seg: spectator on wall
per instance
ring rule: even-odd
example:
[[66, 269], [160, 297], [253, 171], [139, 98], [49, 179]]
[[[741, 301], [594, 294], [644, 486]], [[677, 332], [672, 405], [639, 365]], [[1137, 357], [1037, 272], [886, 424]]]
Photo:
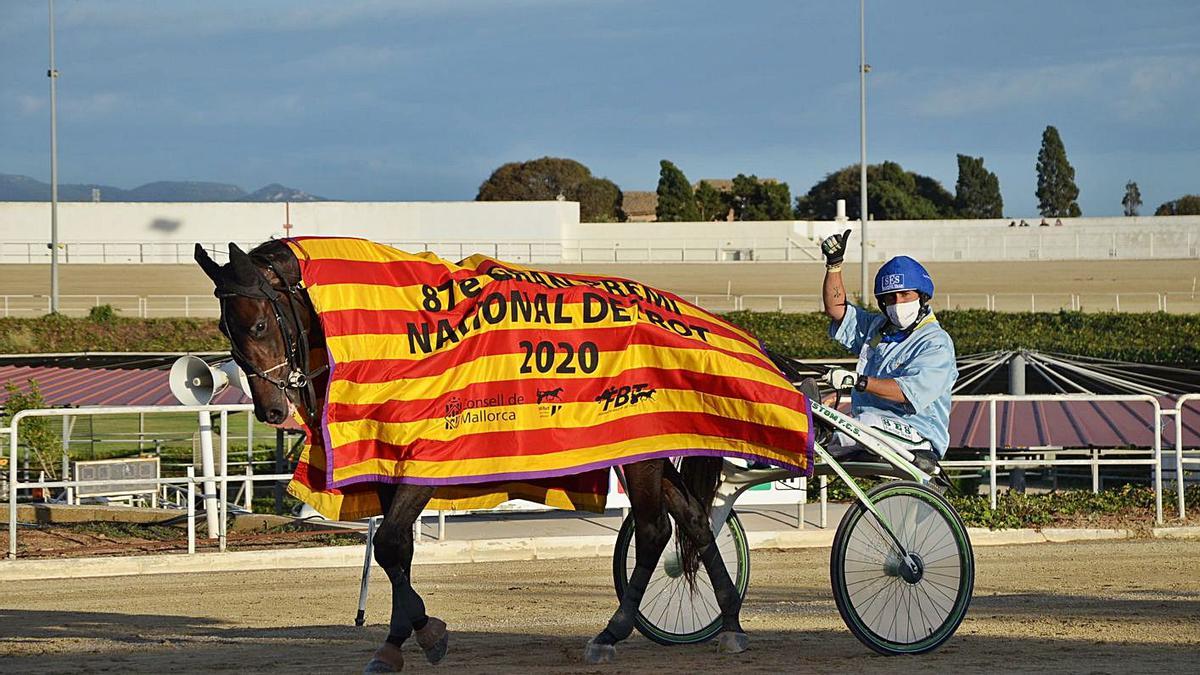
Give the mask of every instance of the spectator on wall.
[[1039, 223], [1039, 227], [1049, 227], [1050, 225], [1044, 217], [1043, 217]]
[[1063, 225], [1063, 224], [1060, 218], [1056, 218], [1056, 220], [1054, 224], [1056, 227], [1059, 227]]

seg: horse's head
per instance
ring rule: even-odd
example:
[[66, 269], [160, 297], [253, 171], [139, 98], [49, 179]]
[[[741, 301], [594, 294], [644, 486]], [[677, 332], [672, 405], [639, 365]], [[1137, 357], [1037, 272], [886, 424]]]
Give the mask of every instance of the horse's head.
[[256, 417], [263, 422], [276, 425], [283, 423], [289, 415], [290, 404], [296, 404], [309, 419], [318, 418], [313, 380], [325, 367], [313, 368], [310, 362], [310, 347], [317, 346], [321, 337], [310, 333], [319, 330], [311, 305], [299, 282], [298, 264], [285, 243], [272, 241], [245, 253], [235, 244], [229, 243], [229, 263], [221, 265], [212, 260], [200, 244], [195, 247], [195, 259], [215, 285], [215, 294], [221, 302], [220, 329], [230, 340], [232, 357], [248, 376]]

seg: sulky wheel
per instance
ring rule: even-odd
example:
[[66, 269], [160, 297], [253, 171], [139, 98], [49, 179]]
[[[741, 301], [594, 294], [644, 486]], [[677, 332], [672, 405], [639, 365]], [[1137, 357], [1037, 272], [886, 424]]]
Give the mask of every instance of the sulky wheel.
[[[635, 623], [638, 630], [649, 639], [664, 645], [697, 643], [712, 639], [722, 628], [721, 613], [709, 578], [702, 565], [697, 575], [694, 589], [689, 587], [683, 575], [673, 534], [647, 587]], [[745, 597], [749, 579], [749, 549], [745, 532], [735, 512], [731, 511], [716, 539], [723, 561], [741, 597]], [[613, 561], [614, 581], [618, 598], [622, 597], [636, 561], [636, 546], [632, 513], [624, 520], [617, 538]]]
[[963, 620], [972, 596], [974, 576], [973, 553], [965, 526], [953, 507], [938, 493], [922, 485], [909, 482], [884, 483], [867, 494], [911, 557], [911, 565], [900, 559], [891, 540], [876, 519], [861, 503], [855, 503], [846, 513], [837, 530], [831, 554], [831, 578], [836, 604], [847, 626], [864, 644], [886, 655], [923, 653], [933, 650], [950, 638]]

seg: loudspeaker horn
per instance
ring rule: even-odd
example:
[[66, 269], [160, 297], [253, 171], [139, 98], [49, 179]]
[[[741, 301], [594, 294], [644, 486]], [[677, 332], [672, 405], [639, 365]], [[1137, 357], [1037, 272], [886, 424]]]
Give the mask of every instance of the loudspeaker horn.
[[173, 363], [169, 377], [170, 390], [177, 400], [184, 405], [207, 405], [233, 381], [247, 396], [251, 396], [248, 380], [242, 370], [231, 359], [212, 366], [196, 356], [181, 356]]

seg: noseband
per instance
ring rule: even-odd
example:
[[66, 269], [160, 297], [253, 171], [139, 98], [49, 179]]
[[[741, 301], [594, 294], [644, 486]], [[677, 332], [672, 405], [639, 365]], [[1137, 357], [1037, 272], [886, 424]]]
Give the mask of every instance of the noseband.
[[[303, 404], [312, 415], [317, 413], [317, 399], [312, 380], [327, 369], [327, 364], [308, 371], [309, 343], [307, 332], [303, 328], [298, 307], [303, 296], [303, 287], [299, 280], [292, 284], [287, 284], [286, 277], [270, 260], [263, 260], [267, 267], [286, 285], [282, 290], [273, 287], [263, 274], [255, 267], [255, 278], [252, 284], [246, 285], [227, 279], [217, 286], [214, 295], [219, 299], [221, 310], [221, 327], [230, 338], [231, 355], [249, 377], [257, 377], [271, 384], [286, 394], [291, 390], [297, 391]], [[264, 370], [254, 365], [239, 348], [226, 322], [226, 300], [233, 297], [242, 297], [266, 300], [270, 305], [284, 342], [285, 361]], [[271, 373], [286, 367], [286, 376], [272, 378]], [[289, 311], [286, 316], [283, 308], [286, 303]]]

